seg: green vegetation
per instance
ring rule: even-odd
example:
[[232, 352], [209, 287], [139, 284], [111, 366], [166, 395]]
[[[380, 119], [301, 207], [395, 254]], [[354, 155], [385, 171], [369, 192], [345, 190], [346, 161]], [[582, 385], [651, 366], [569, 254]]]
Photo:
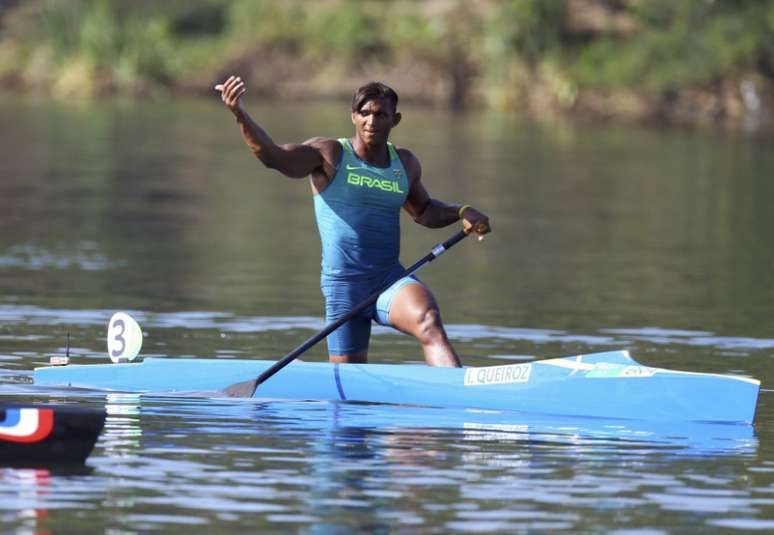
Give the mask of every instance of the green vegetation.
[[90, 96], [113, 93], [150, 94], [171, 90], [208, 92], [212, 82], [233, 71], [243, 75], [258, 92], [294, 97], [345, 96], [362, 80], [379, 77], [395, 84], [408, 99], [444, 103], [456, 109], [470, 104], [551, 113], [571, 111], [638, 116], [694, 115], [698, 119], [738, 118], [764, 110], [774, 87], [774, 1], [766, 0], [256, 0], [29, 0], [0, 3], [0, 78], [5, 82], [52, 94]]
[[623, 40], [607, 36], [581, 49], [576, 72], [581, 83], [617, 87], [644, 84], [647, 89], [658, 92], [692, 84], [709, 83], [728, 74], [756, 70], [756, 62], [760, 59], [772, 66], [774, 48], [774, 3], [757, 1], [643, 2], [633, 13], [640, 28], [636, 38]]

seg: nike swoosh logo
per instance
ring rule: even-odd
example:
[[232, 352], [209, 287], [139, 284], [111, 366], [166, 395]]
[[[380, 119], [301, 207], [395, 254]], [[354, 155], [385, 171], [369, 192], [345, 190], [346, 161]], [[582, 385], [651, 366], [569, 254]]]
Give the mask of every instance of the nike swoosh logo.
[[366, 170], [367, 168], [368, 167], [360, 166], [353, 166], [349, 164], [347, 164], [346, 167], [347, 170]]

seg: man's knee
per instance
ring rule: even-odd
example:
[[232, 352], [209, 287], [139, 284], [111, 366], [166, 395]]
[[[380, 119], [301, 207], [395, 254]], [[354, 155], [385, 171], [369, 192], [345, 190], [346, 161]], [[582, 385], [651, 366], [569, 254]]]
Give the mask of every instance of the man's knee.
[[427, 338], [432, 338], [443, 335], [443, 328], [439, 309], [434, 306], [429, 306], [419, 314], [417, 320], [417, 330], [420, 337]]

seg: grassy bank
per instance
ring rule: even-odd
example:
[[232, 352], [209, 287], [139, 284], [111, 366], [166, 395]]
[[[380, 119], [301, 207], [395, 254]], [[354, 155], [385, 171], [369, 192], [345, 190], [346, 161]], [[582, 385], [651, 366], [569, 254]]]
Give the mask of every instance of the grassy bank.
[[236, 72], [249, 80], [252, 93], [287, 98], [348, 97], [357, 84], [372, 77], [394, 83], [404, 98], [457, 108], [477, 106], [528, 111], [535, 114], [583, 114], [686, 121], [765, 121], [774, 99], [774, 1], [759, 0], [431, 0], [163, 0], [5, 0], [0, 2], [0, 77], [4, 85], [60, 96], [97, 96], [115, 93], [158, 95], [179, 91], [205, 92], [227, 73]]

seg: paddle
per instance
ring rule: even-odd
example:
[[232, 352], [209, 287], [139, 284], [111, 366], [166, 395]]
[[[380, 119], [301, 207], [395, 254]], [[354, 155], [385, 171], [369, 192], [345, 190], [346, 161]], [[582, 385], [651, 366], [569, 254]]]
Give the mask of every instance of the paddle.
[[230, 397], [253, 397], [257, 387], [298, 357], [356, 315], [375, 302], [381, 294], [393, 285], [397, 280], [415, 273], [426, 264], [432, 261], [467, 236], [464, 231], [460, 231], [444, 242], [435, 246], [430, 253], [405, 270], [397, 277], [372, 293], [362, 302], [354, 307], [349, 313], [327, 326], [275, 363], [254, 379], [233, 384], [224, 390], [225, 394]]

